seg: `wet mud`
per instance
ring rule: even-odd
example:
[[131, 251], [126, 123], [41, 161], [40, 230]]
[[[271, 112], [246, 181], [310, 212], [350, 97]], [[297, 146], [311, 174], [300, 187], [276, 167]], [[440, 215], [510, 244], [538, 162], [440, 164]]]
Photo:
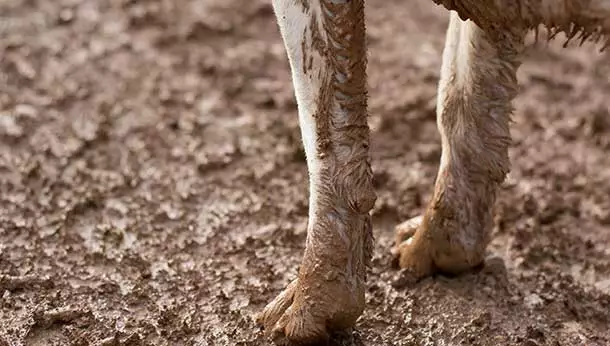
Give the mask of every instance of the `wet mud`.
[[[266, 1], [215, 0], [9, 0], [0, 2], [0, 345], [269, 345], [250, 318], [296, 276], [304, 245], [307, 210], [307, 174], [287, 61], [270, 4]], [[389, 267], [394, 225], [421, 212], [431, 195], [441, 150], [435, 117], [435, 98], [448, 15], [430, 1], [390, 1], [367, 3], [370, 107], [373, 166], [379, 198], [374, 209], [375, 253], [369, 275], [366, 310], [353, 331], [335, 337], [334, 345], [610, 345], [610, 87], [610, 56], [592, 44], [562, 49], [563, 40], [533, 43], [531, 36], [519, 76], [521, 91], [515, 102], [510, 154], [513, 167], [496, 204], [496, 223], [486, 265], [460, 277], [437, 276], [398, 290], [390, 285], [397, 272]]]

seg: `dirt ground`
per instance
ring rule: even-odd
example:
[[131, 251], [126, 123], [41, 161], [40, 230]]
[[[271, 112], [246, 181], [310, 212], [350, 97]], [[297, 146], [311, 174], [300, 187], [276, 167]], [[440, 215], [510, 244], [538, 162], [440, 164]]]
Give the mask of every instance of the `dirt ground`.
[[[3, 0], [0, 11], [0, 345], [269, 345], [250, 319], [296, 275], [304, 246], [307, 209], [307, 177], [288, 65], [269, 2], [257, 0]], [[374, 172], [380, 198], [374, 210], [375, 255], [368, 282], [367, 308], [353, 333], [335, 338], [335, 345], [610, 345], [610, 155], [610, 53], [600, 53], [594, 44], [562, 49], [563, 39], [529, 45], [520, 76], [521, 94], [516, 98], [511, 155], [513, 169], [502, 189], [497, 206], [497, 221], [486, 267], [456, 278], [433, 277], [405, 289], [393, 289], [389, 251], [396, 223], [421, 213], [431, 193], [441, 153], [435, 118], [435, 96], [448, 13], [428, 0], [368, 2], [370, 101]]]

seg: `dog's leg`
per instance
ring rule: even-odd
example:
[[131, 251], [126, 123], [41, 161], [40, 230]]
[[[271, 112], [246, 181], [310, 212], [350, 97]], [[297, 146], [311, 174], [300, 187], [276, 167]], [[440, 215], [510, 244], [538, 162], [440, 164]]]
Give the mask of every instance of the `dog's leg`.
[[512, 110], [511, 103], [517, 92], [516, 72], [519, 65], [525, 30], [515, 33], [488, 34], [471, 21], [462, 21], [456, 12], [451, 12], [450, 24], [447, 33], [437, 100], [437, 121], [442, 140], [442, 155], [433, 198], [422, 217], [410, 220], [397, 227], [397, 245], [392, 249], [400, 267], [407, 269], [408, 274], [417, 279], [437, 271], [457, 273], [467, 270], [481, 263], [488, 243], [493, 222], [492, 211], [498, 187], [503, 181], [509, 170], [508, 147], [511, 141], [509, 130], [509, 118]]
[[274, 0], [273, 4], [290, 61], [310, 179], [309, 221], [305, 251], [298, 276], [257, 318], [258, 323], [268, 332], [278, 337], [285, 337], [291, 341], [310, 342], [326, 338], [329, 331], [353, 326], [364, 309], [365, 270], [372, 253], [372, 233], [369, 213], [376, 199], [372, 184], [372, 174], [369, 161], [369, 129], [367, 124], [366, 55], [363, 0]]

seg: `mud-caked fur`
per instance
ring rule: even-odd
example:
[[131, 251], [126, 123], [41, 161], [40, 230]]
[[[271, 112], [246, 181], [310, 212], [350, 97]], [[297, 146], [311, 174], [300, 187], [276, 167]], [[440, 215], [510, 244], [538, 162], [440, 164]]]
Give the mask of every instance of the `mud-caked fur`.
[[367, 123], [366, 56], [363, 1], [277, 1], [273, 2], [282, 34], [285, 41], [292, 70], [310, 177], [310, 208], [306, 248], [298, 278], [256, 318], [271, 335], [283, 335], [293, 341], [312, 342], [325, 337], [328, 329], [343, 329], [353, 325], [364, 309], [364, 298], [366, 267], [372, 255], [372, 232], [369, 212], [375, 203], [376, 197], [372, 183], [372, 173], [369, 160], [369, 129]]
[[[309, 175], [309, 219], [305, 251], [298, 277], [257, 316], [257, 321], [269, 336], [298, 343], [313, 343], [327, 338], [330, 331], [352, 327], [363, 311], [366, 274], [373, 246], [370, 212], [376, 200], [369, 157], [369, 129], [367, 123], [366, 52], [364, 14], [364, 0], [272, 0], [290, 63]], [[517, 75], [525, 35], [528, 30], [546, 27], [553, 35], [564, 31], [568, 39], [603, 41], [603, 48], [607, 47], [610, 30], [610, 0], [432, 0], [452, 11], [445, 45], [437, 99], [437, 122], [442, 141], [442, 156], [433, 196], [423, 216], [408, 220], [396, 228], [396, 244], [392, 250], [398, 264], [406, 274], [418, 279], [436, 272], [460, 273], [481, 264], [493, 224], [492, 209], [498, 189], [509, 171], [508, 147], [511, 141], [509, 127], [512, 100], [517, 94]]]

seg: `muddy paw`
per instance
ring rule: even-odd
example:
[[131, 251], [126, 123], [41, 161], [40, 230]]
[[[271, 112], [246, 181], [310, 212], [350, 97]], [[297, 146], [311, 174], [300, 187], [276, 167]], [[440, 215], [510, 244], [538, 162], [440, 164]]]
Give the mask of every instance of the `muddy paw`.
[[429, 239], [424, 237], [422, 227], [424, 220], [423, 216], [417, 216], [398, 225], [395, 230], [395, 244], [391, 250], [393, 257], [393, 266], [398, 267], [402, 269], [397, 278], [395, 278], [393, 285], [399, 287], [415, 282], [424, 277], [432, 274], [434, 270], [433, 261], [431, 256]]
[[316, 321], [314, 317], [303, 309], [295, 299], [296, 291], [298, 287], [298, 280], [295, 280], [287, 286], [285, 290], [281, 293], [271, 302], [266, 307], [262, 312], [256, 316], [256, 323], [264, 329], [266, 335], [271, 337], [277, 344], [285, 339], [295, 342], [303, 343], [319, 341], [328, 338], [324, 321]]
[[404, 282], [414, 282], [438, 272], [446, 274], [456, 275], [470, 270], [483, 262], [483, 256], [488, 237], [490, 227], [486, 224], [482, 224], [473, 219], [463, 221], [453, 216], [459, 213], [451, 213], [439, 208], [428, 210], [424, 217], [419, 216], [411, 219], [397, 226], [396, 231], [395, 245], [391, 251], [393, 255], [393, 265], [402, 269], [401, 278], [396, 281], [399, 286]]
[[356, 293], [359, 297], [353, 297], [347, 300], [353, 293], [345, 289], [341, 290], [336, 284], [318, 283], [310, 285], [301, 284], [298, 279], [287, 286], [285, 290], [266, 306], [264, 310], [255, 317], [256, 323], [264, 329], [265, 335], [270, 336], [276, 344], [294, 343], [299, 344], [313, 344], [328, 340], [330, 331], [346, 329], [353, 326], [364, 308], [364, 291]]
[[[398, 259], [400, 252], [400, 245], [404, 242], [408, 242], [415, 234], [417, 230], [423, 219], [423, 214], [412, 218], [400, 224], [395, 227], [395, 245], [391, 248], [391, 252], [394, 258]], [[398, 263], [396, 261], [396, 266]]]

